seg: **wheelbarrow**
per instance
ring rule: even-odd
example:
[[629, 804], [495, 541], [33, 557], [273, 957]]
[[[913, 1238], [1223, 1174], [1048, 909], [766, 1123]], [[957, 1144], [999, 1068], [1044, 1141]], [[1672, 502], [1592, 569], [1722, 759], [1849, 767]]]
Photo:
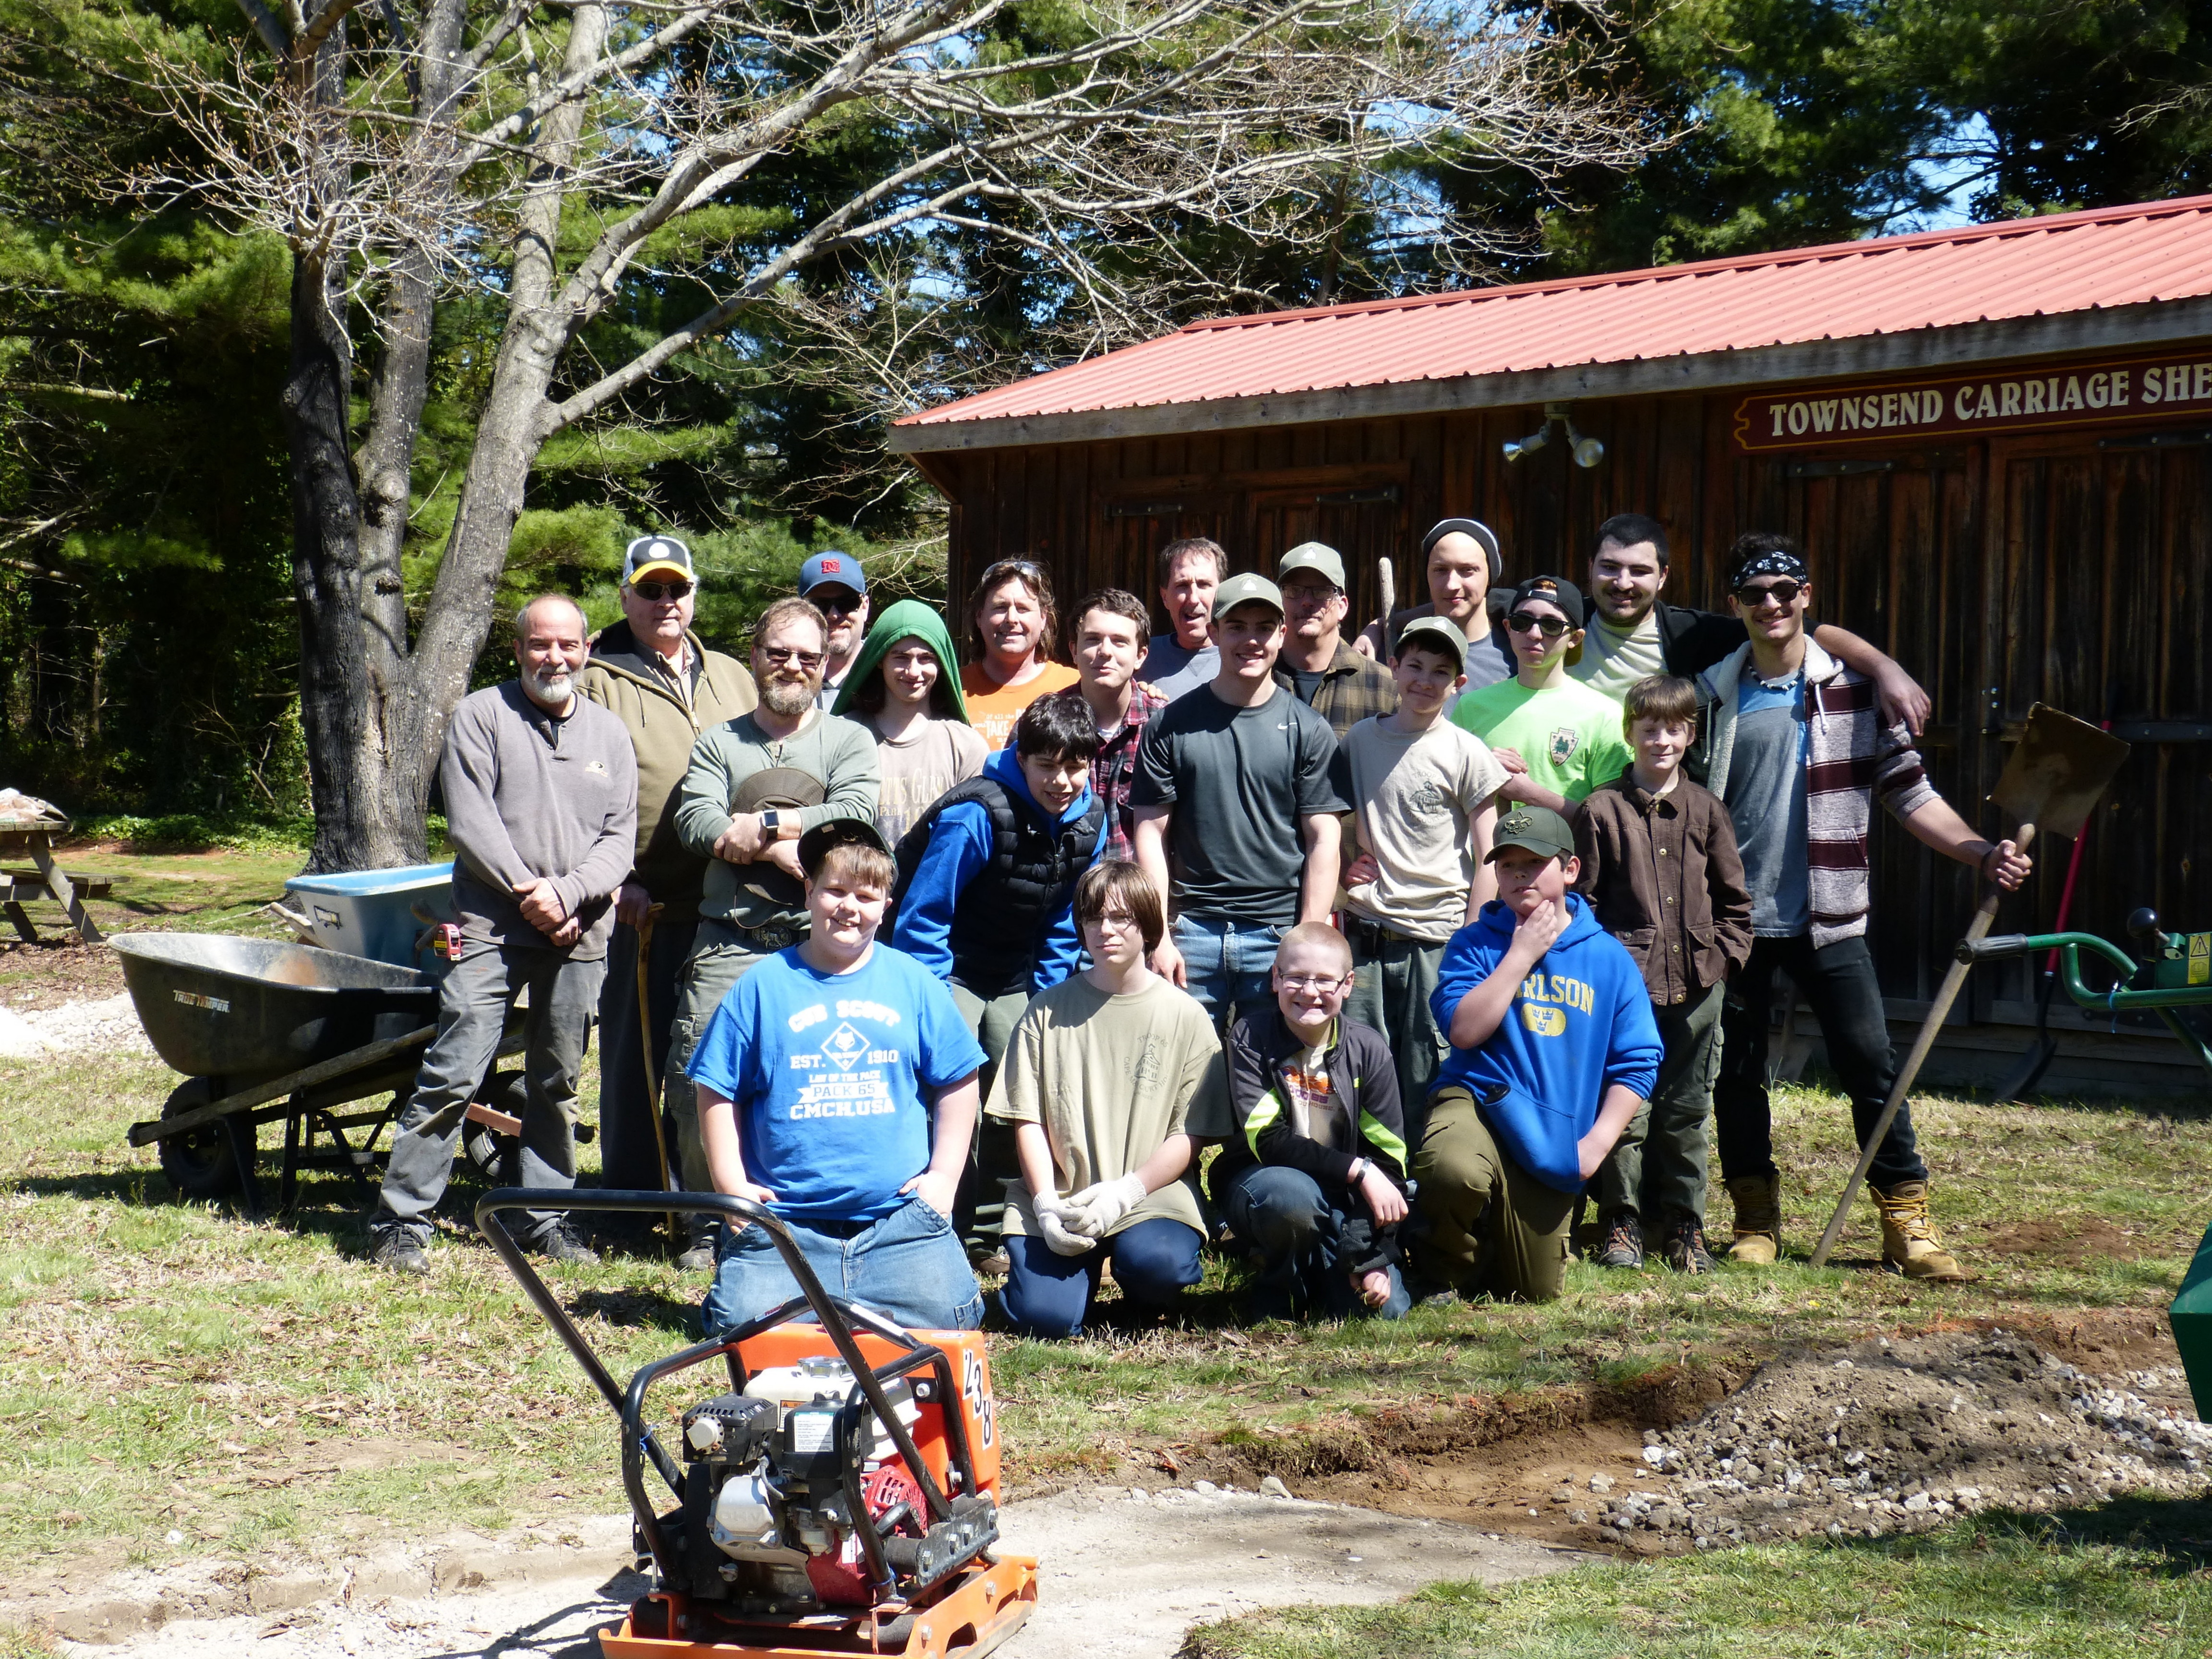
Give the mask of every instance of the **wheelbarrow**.
[[[2094, 1013], [2152, 1012], [2194, 1054], [2212, 1080], [2212, 1044], [2208, 1044], [2203, 1029], [2186, 1018], [2189, 1010], [2212, 1010], [2212, 933], [2166, 934], [2152, 910], [2143, 907], [2130, 915], [2126, 929], [2142, 951], [2140, 960], [2100, 936], [2079, 932], [1998, 936], [1961, 940], [1955, 952], [1958, 962], [1969, 964], [2057, 950], [2060, 957], [2060, 984], [2078, 1007]], [[2208, 1230], [2170, 1311], [2171, 1322], [2200, 1419], [2212, 1422], [2212, 1230]], [[2106, 990], [2092, 990], [2082, 981], [2080, 957], [2085, 950], [2104, 957], [2117, 970], [2114, 983]]]
[[[290, 1206], [303, 1169], [338, 1169], [349, 1175], [365, 1200], [374, 1194], [368, 1175], [380, 1163], [375, 1144], [404, 1102], [436, 1027], [437, 981], [412, 969], [291, 943], [218, 935], [154, 933], [116, 936], [108, 941], [122, 958], [125, 983], [143, 1026], [161, 1059], [187, 1077], [167, 1098], [160, 1118], [132, 1124], [127, 1137], [133, 1146], [155, 1146], [164, 1175], [184, 1196], [204, 1200], [237, 1198], [255, 1215], [266, 1209], [254, 1169], [259, 1126], [282, 1121], [286, 1130], [278, 1206]], [[464, 1145], [472, 1163], [492, 1179], [502, 1174], [499, 1138], [519, 1134], [521, 1076], [493, 1070], [471, 1105]], [[511, 1013], [500, 1054], [520, 1050], [520, 1015]], [[381, 1094], [392, 1097], [380, 1106], [346, 1110]]]

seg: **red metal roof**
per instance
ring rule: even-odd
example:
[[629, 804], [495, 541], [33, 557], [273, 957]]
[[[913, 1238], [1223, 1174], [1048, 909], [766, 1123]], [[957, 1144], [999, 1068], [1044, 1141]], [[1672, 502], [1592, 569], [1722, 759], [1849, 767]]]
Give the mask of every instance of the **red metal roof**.
[[2212, 295], [2212, 195], [1562, 281], [1214, 320], [900, 419], [908, 428], [1317, 392], [1786, 345]]

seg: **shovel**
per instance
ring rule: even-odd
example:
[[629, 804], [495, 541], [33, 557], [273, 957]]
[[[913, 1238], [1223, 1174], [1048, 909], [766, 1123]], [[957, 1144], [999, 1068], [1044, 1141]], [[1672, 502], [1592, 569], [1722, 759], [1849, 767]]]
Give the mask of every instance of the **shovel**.
[[[2017, 818], [2020, 826], [2012, 838], [2021, 851], [2027, 851], [2039, 831], [2077, 838], [2104, 791], [2130, 753], [2130, 744], [2083, 721], [2038, 702], [2032, 708], [2021, 741], [2008, 760], [1990, 799]], [[1810, 1261], [1814, 1267], [1824, 1266], [1838, 1237], [1861, 1184], [1963, 986], [1970, 963], [1957, 960], [1947, 973]], [[1965, 939], [1979, 941], [1989, 931], [2004, 890], [1992, 884], [1969, 925]]]

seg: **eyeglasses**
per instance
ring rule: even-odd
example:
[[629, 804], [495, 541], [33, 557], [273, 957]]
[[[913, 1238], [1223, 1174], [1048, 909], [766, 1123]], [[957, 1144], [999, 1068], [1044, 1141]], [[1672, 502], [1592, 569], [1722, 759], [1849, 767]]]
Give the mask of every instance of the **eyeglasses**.
[[1139, 931], [1139, 923], [1133, 915], [1126, 911], [1101, 912], [1094, 920], [1098, 926], [1118, 932]]
[[819, 669], [825, 659], [825, 653], [818, 652], [807, 652], [796, 647], [781, 647], [763, 645], [756, 647], [757, 653], [770, 666], [789, 662], [811, 673]]
[[1792, 605], [1804, 590], [1804, 585], [1786, 577], [1762, 586], [1747, 585], [1735, 590], [1735, 597], [1747, 609], [1758, 609], [1770, 602], [1785, 608]]
[[1571, 626], [1565, 617], [1518, 611], [1511, 613], [1505, 619], [1509, 630], [1518, 633], [1540, 631], [1546, 639], [1558, 639]]
[[818, 597], [818, 589], [805, 597], [824, 612], [835, 616], [850, 615], [860, 609], [865, 602], [863, 597], [847, 591], [842, 597]]
[[1281, 976], [1279, 982], [1282, 989], [1295, 993], [1317, 992], [1326, 993], [1351, 980], [1354, 975], [1347, 974], [1340, 975], [1310, 975]]
[[682, 600], [693, 592], [694, 585], [690, 580], [676, 579], [665, 581], [651, 580], [640, 580], [632, 584], [632, 590], [647, 602], [659, 603], [667, 599]]

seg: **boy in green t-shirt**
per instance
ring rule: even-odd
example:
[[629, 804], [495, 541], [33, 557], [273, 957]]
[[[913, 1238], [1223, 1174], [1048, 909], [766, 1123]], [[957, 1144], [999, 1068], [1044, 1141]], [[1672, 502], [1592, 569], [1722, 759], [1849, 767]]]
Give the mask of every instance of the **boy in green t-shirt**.
[[1618, 776], [1633, 758], [1622, 736], [1620, 704], [1572, 679], [1565, 671], [1579, 657], [1585, 617], [1584, 598], [1571, 581], [1540, 574], [1516, 586], [1505, 621], [1507, 637], [1519, 666], [1515, 679], [1463, 692], [1450, 713], [1450, 720], [1482, 738], [1510, 775], [1500, 798], [1568, 812], [1592, 790]]

